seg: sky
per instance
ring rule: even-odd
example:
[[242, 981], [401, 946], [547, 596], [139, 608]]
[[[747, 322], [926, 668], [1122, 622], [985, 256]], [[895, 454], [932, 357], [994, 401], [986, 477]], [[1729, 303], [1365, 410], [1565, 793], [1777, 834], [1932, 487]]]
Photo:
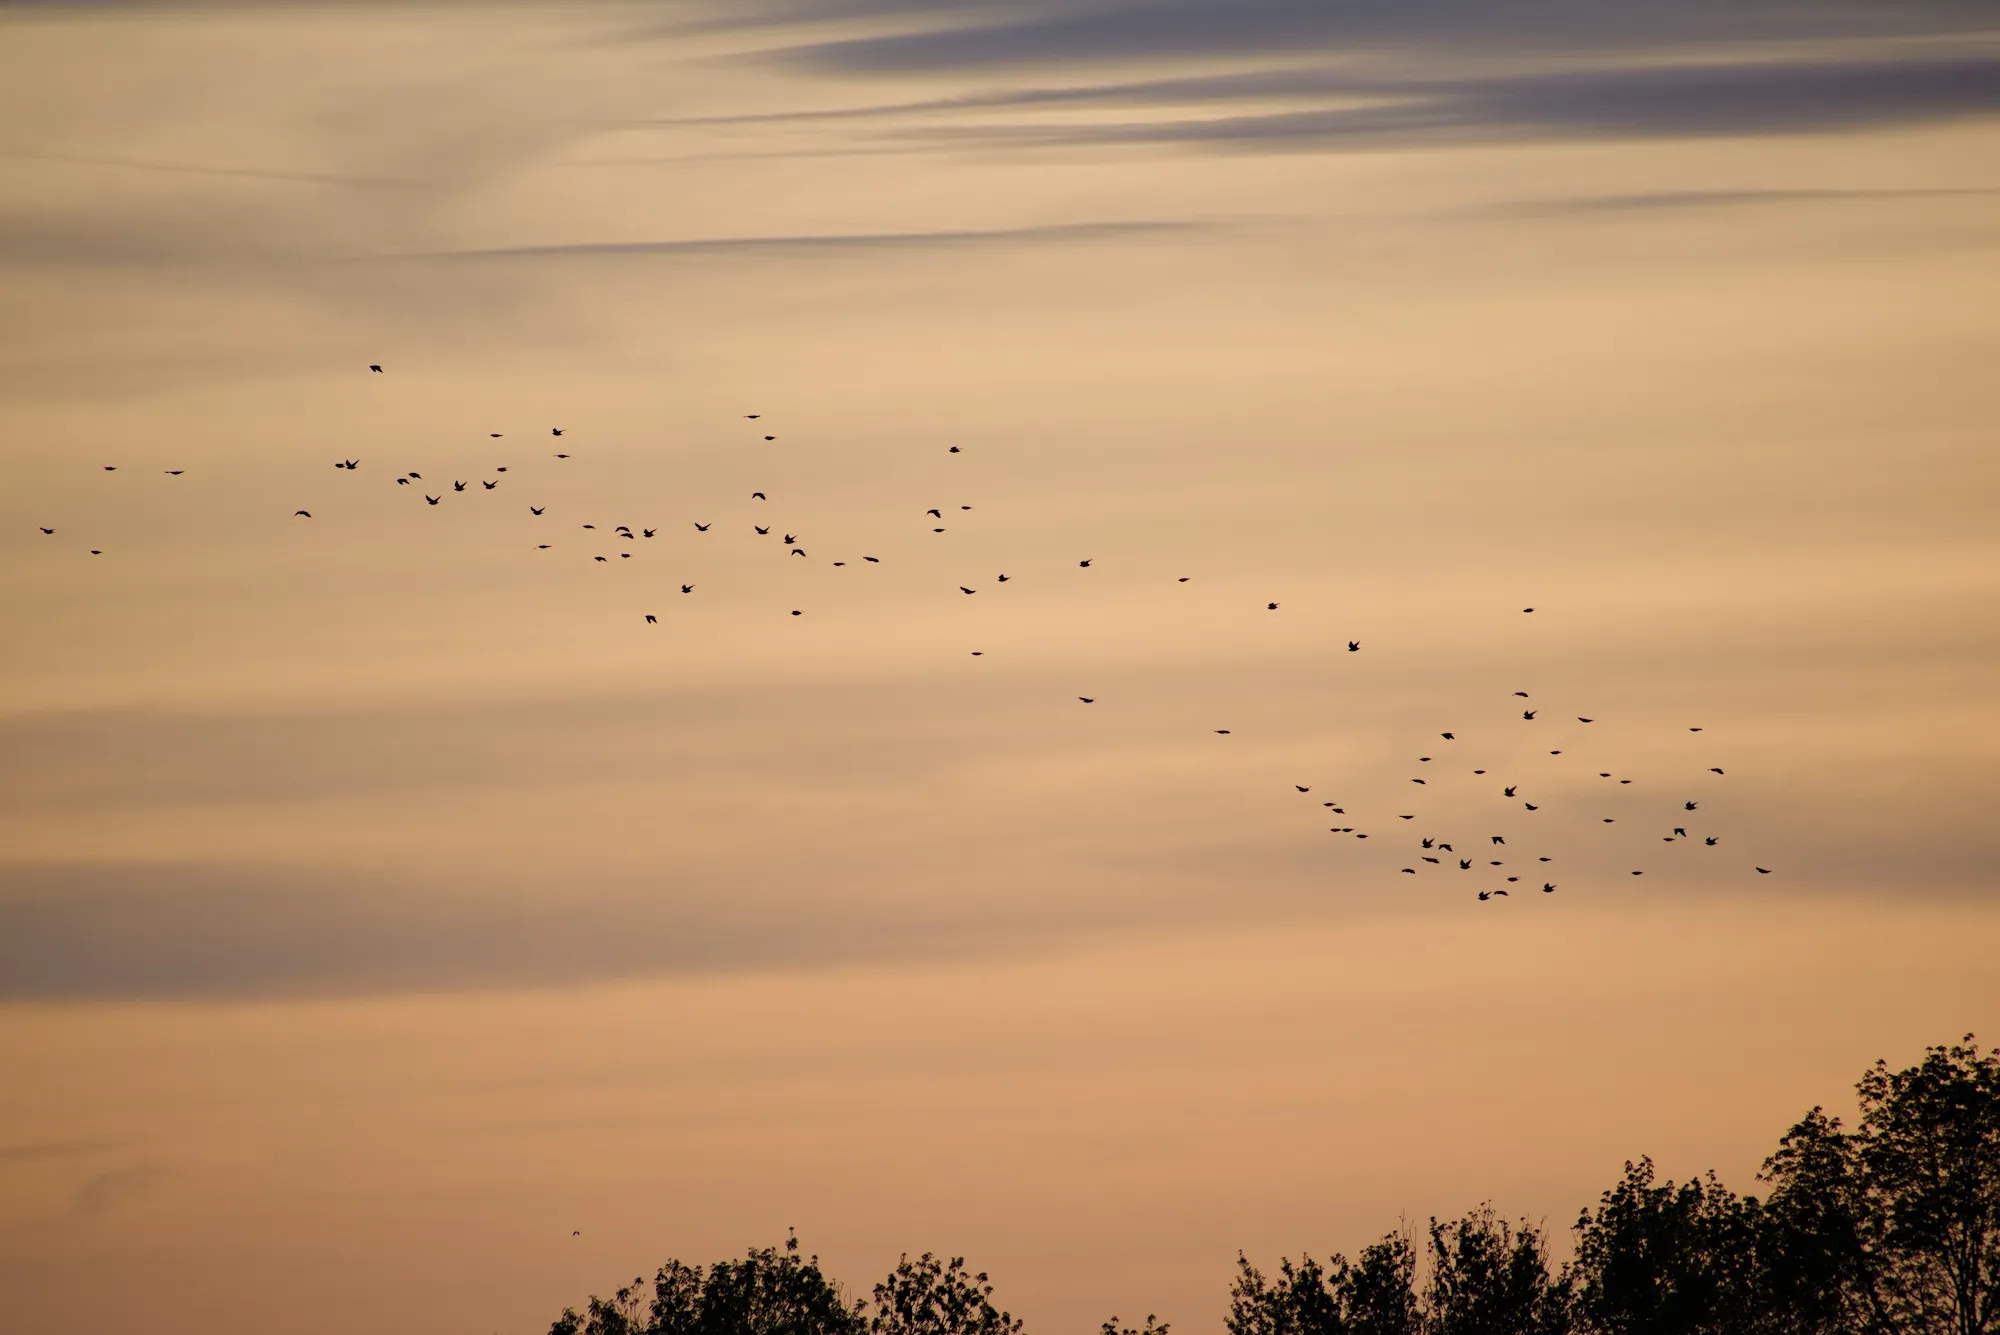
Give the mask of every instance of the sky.
[[[694, 0], [674, 5], [0, 4], [0, 1207], [0, 1294], [10, 1331], [524, 1331], [675, 1256], [702, 1263], [797, 1234], [860, 1294], [905, 1251], [965, 1255], [1036, 1332], [1157, 1314], [1188, 1333], [1219, 1327], [1236, 1258], [1327, 1253], [1484, 1202], [1560, 1234], [1631, 1157], [1754, 1192], [1758, 1163], [1807, 1108], [1846, 1112], [1863, 1068], [2000, 1024], [2000, 535], [1991, 513], [2000, 474], [2000, 25], [1981, 4], [1305, 3], [1300, 0]], [[1482, 844], [1473, 869], [1421, 862], [1420, 837]]]

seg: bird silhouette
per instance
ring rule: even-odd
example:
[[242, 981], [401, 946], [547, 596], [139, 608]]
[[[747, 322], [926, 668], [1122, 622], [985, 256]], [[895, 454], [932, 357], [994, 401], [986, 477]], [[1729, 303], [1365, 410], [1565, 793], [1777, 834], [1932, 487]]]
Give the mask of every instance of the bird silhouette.
[[566, 459], [572, 457], [567, 453], [561, 453], [560, 452], [552, 456], [558, 459]]
[[710, 525], [697, 522], [693, 525], [698, 531], [703, 532], [709, 531]]
[[880, 563], [878, 558], [871, 556], [864, 556], [863, 561], [870, 563]]
[[955, 454], [960, 453], [960, 447], [955, 445], [948, 448], [948, 452]]
[[1698, 803], [1694, 801], [1688, 801], [1684, 803], [1684, 809], [1690, 811], [1698, 810]]
[[1090, 559], [1086, 559], [1079, 562], [1079, 568], [1087, 568], [1092, 565], [1092, 561]]
[[1352, 641], [1347, 642], [1347, 648], [1349, 652], [1358, 652], [1361, 646], [1360, 642]]
[[795, 544], [797, 540], [795, 535], [790, 534], [783, 535], [784, 545], [790, 546]]
[[1587, 724], [1595, 721], [1590, 718], [1585, 718], [1578, 716], [1578, 722]]
[[[762, 438], [767, 442], [773, 441], [777, 438], [773, 435], [766, 435]], [[800, 613], [794, 612], [794, 616]]]
[[1278, 610], [1279, 604], [1276, 602], [1271, 602], [1267, 604], [1267, 610]]
[[1080, 701], [1087, 704], [1096, 702], [1094, 697], [1077, 697]]
[[939, 509], [934, 508], [926, 511], [925, 513], [930, 516], [940, 518], [942, 517]]
[[683, 594], [687, 594], [692, 592], [695, 586], [692, 584], [682, 584], [679, 591]]
[[1455, 740], [1455, 735], [1450, 732], [1440, 733], [1441, 738], [1447, 740]]
[[1719, 838], [1714, 836], [1706, 836], [1704, 839], [1704, 844], [1711, 847], [1715, 846], [1719, 843]]
[[767, 499], [766, 494], [760, 491], [752, 492], [752, 499], [764, 500]]
[[1459, 868], [1462, 870], [1468, 870], [1472, 866], [1470, 859], [1459, 859]]
[[294, 517], [302, 517], [311, 518], [311, 513], [303, 509], [295, 511]]
[[645, 614], [645, 622], [648, 624], [656, 624], [657, 620], [656, 616], [652, 614]]
[[608, 562], [608, 558], [602, 555], [598, 555], [593, 558], [595, 562], [599, 562], [601, 563]]
[[1710, 771], [1719, 775], [1723, 775], [1724, 771], [1719, 768], [1711, 767]]
[[482, 485], [484, 489], [491, 490], [497, 488], [497, 481], [486, 481], [482, 480]]
[[164, 470], [167, 476], [182, 476], [185, 470], [179, 469], [173, 469], [171, 470]]
[[761, 416], [761, 414], [745, 414], [746, 420], [758, 420]]
[[1522, 717], [1525, 720], [1533, 720], [1536, 716], [1537, 711], [1531, 710], [1523, 712]]
[[1674, 827], [1672, 835], [1683, 838], [1687, 837], [1687, 830], [1683, 827]]
[[461, 481], [455, 481], [452, 483], [454, 492], [463, 492], [466, 488], [467, 484]]
[[1421, 847], [1428, 849], [1434, 847], [1434, 841], [1432, 837], [1424, 837], [1421, 841]]
[[1299, 793], [1307, 793], [1311, 791], [1309, 786], [1297, 785], [1293, 785]]
[[791, 551], [791, 555], [799, 557], [804, 557], [807, 555], [803, 549], [795, 547]]
[[539, 516], [544, 513], [545, 507], [539, 507], [531, 506], [531, 515]]
[[646, 528], [642, 530], [641, 536], [647, 539], [653, 538], [656, 534], [656, 530], [651, 528]]
[[1225, 729], [1214, 730], [1217, 735], [1230, 735], [1232, 730]]
[[438, 506], [441, 502], [441, 497], [427, 496], [425, 498], [429, 506]]
[[1506, 786], [1503, 791], [1503, 796], [1512, 797], [1516, 795], [1516, 786]]
[[1405, 874], [1417, 874], [1414, 868], [1401, 868], [1401, 872]]
[[760, 535], [768, 535], [770, 530], [768, 526], [759, 526], [753, 525], [755, 532]]
[[41, 527], [40, 530], [44, 535], [53, 535], [56, 530], [48, 527]]
[[1539, 809], [1536, 804], [1528, 803], [1524, 803], [1525, 810], [1534, 811]]
[[1008, 582], [1009, 576], [1003, 573], [996, 576], [996, 582]]
[[963, 594], [970, 595], [974, 594], [976, 590], [963, 586], [959, 586], [960, 590]]
[[1771, 869], [1764, 868], [1760, 866], [1755, 867], [1755, 869], [1759, 874], [1771, 874]]
[[1544, 893], [1553, 893], [1556, 888], [1556, 883], [1545, 883], [1542, 889]]
[[562, 428], [552, 428], [551, 433], [553, 437], [561, 437], [564, 433]]
[[369, 367], [369, 371], [373, 373], [383, 373], [383, 366], [376, 364], [371, 364]]
[[1479, 901], [1485, 901], [1489, 900], [1490, 896], [1489, 892], [1481, 891], [1477, 893]]
[[1504, 845], [1505, 841], [1504, 837], [1500, 836], [1490, 836], [1492, 845]]

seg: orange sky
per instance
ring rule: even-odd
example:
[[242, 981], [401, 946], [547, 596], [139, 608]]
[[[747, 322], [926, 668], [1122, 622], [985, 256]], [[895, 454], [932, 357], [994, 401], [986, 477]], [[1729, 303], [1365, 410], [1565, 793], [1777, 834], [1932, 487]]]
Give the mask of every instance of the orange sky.
[[[1901, 1062], [1998, 1015], [2000, 544], [1992, 518], [2000, 345], [2000, 48], [1945, 7], [1884, 18], [1781, 5], [1754, 34], [1702, 8], [1634, 6], [1613, 26], [1526, 6], [1425, 8], [1424, 27], [1289, 21], [1276, 3], [1015, 0], [977, 9], [772, 1], [768, 6], [13, 7], [0, 12], [0, 786], [0, 1282], [11, 1329], [520, 1331], [673, 1255], [700, 1262], [799, 1233], [863, 1292], [905, 1250], [965, 1253], [1037, 1331], [1155, 1313], [1191, 1332], [1219, 1324], [1234, 1256], [1354, 1249], [1406, 1218], [1494, 1204], [1562, 1226], [1634, 1155], [1744, 1188], [1783, 1127], [1882, 1057]], [[1526, 893], [1479, 903], [1501, 873], [1413, 863], [1428, 832], [1511, 835]], [[1328, 798], [1370, 841], [1329, 833]]]

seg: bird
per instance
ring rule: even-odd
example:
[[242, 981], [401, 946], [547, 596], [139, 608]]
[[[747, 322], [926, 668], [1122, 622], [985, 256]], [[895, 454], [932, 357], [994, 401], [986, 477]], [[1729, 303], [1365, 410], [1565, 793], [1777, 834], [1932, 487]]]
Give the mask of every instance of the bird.
[[1673, 832], [1674, 836], [1683, 838], [1687, 837], [1687, 830], [1683, 827], [1674, 827]]
[[453, 481], [453, 488], [454, 492], [463, 492], [467, 484], [461, 481]]
[[489, 433], [489, 438], [501, 438], [502, 433], [493, 432], [495, 433]]
[[1719, 841], [1718, 837], [1712, 836], [1708, 836], [1704, 838], [1705, 846], [1716, 846]]
[[943, 527], [932, 528], [932, 533], [942, 533], [946, 531]]
[[1721, 768], [1711, 767], [1710, 771], [1719, 775], [1723, 775], [1724, 772]]
[[1634, 876], [1639, 876], [1643, 874], [1642, 870], [1633, 870], [1630, 874]]
[[1309, 786], [1299, 785], [1293, 785], [1299, 793], [1307, 793], [1311, 791]]
[[942, 517], [940, 510], [936, 508], [933, 508], [926, 511], [925, 513], [930, 516], [940, 518]]
[[598, 555], [593, 558], [595, 562], [607, 562], [608, 558], [602, 555]]
[[1184, 583], [1189, 582], [1189, 577], [1179, 577], [1178, 582]]
[[1440, 864], [1440, 861], [1437, 857], [1425, 856], [1420, 860], [1433, 864]]
[[[762, 438], [768, 442], [773, 441], [777, 438], [773, 435], [766, 435]], [[794, 611], [794, 615], [798, 615], [798, 613]]]
[[1079, 561], [1079, 568], [1089, 568], [1092, 564], [1092, 560], [1088, 559]]
[[1441, 738], [1447, 740], [1455, 740], [1455, 735], [1450, 732], [1440, 733]]
[[1755, 867], [1755, 869], [1759, 874], [1771, 874], [1771, 869], [1764, 868], [1760, 866]]
[[960, 453], [960, 447], [955, 445], [948, 448], [948, 452], [955, 454]]
[[587, 530], [594, 530], [596, 526], [592, 524], [585, 523], [581, 527]]
[[1428, 849], [1434, 847], [1434, 839], [1430, 837], [1426, 837], [1421, 840], [1421, 847]]
[[1542, 889], [1544, 893], [1553, 893], [1556, 888], [1556, 883], [1545, 883]]
[[421, 480], [422, 476], [420, 473], [413, 471], [405, 475], [412, 479]]
[[784, 545], [790, 546], [795, 544], [797, 540], [795, 535], [790, 534], [783, 535]]
[[1579, 717], [1578, 716], [1578, 722], [1587, 724], [1595, 721], [1590, 718]]
[[1528, 607], [1523, 609], [1523, 613], [1532, 613], [1535, 609], [1532, 607]]
[[1420, 778], [1414, 778], [1409, 781], [1415, 784], [1427, 786], [1427, 781]]
[[1509, 897], [1509, 892], [1504, 889], [1498, 889], [1492, 892], [1495, 896], [1504, 897]]
[[1481, 891], [1477, 893], [1479, 901], [1485, 901], [1489, 900], [1490, 896], [1489, 892]]
[[871, 556], [864, 556], [863, 561], [870, 563], [880, 563], [878, 558]]
[[561, 437], [564, 433], [562, 428], [552, 428], [551, 433], [553, 437]]
[[974, 594], [976, 590], [963, 586], [959, 586], [960, 590], [963, 594], [970, 595]]
[[101, 549], [90, 549], [90, 555], [98, 555], [102, 554]]
[[970, 651], [972, 656], [983, 656], [983, 651]]
[[1471, 863], [1470, 859], [1459, 859], [1459, 869], [1466, 870], [1470, 869]]
[[645, 614], [645, 622], [648, 624], [657, 624], [657, 619], [654, 614]]
[[767, 499], [766, 494], [760, 491], [752, 492], [752, 499], [764, 500]]
[[1080, 701], [1087, 704], [1096, 702], [1094, 697], [1077, 697]]
[[497, 481], [488, 481], [482, 480], [482, 485], [484, 489], [491, 490], [497, 488]]
[[1537, 711], [1531, 710], [1524, 711], [1522, 716], [1524, 720], [1533, 720], [1536, 716]]
[[1225, 729], [1214, 730], [1217, 735], [1230, 735], [1231, 730]]
[[1698, 803], [1694, 801], [1688, 801], [1684, 803], [1684, 809], [1690, 811], [1698, 810]]
[[1514, 696], [1522, 698], [1528, 698], [1529, 693], [1524, 691], [1515, 691]]
[[171, 476], [182, 476], [185, 470], [179, 469], [173, 469], [171, 470], [164, 470], [165, 474]]
[[550, 548], [551, 544], [537, 544], [537, 550], [546, 550]]
[[570, 454], [558, 452], [553, 457], [560, 459], [566, 459], [572, 456], [568, 455]]
[[295, 511], [294, 517], [301, 517], [312, 518], [311, 513], [302, 509]]
[[1490, 836], [1492, 845], [1504, 845], [1505, 841], [1504, 837], [1500, 836]]
[[40, 527], [40, 531], [45, 535], [52, 535], [55, 533], [55, 529], [48, 527]]
[[1503, 796], [1512, 797], [1516, 795], [1516, 786], [1506, 786], [1503, 791]]
[[761, 414], [745, 414], [746, 420], [758, 420], [761, 416]]
[[706, 532], [710, 529], [710, 524], [705, 524], [697, 522], [694, 525], [699, 532]]
[[996, 578], [996, 582], [1008, 582], [1009, 576], [1001, 572]]
[[116, 471], [116, 466], [103, 466], [103, 471]]
[[1355, 641], [1348, 641], [1347, 646], [1348, 652], [1358, 652], [1360, 649], [1360, 643]]
[[683, 594], [688, 594], [692, 592], [695, 586], [692, 584], [682, 584], [679, 591]]
[[371, 364], [369, 367], [369, 371], [373, 373], [383, 373], [383, 367], [378, 364]]
[[642, 537], [649, 539], [655, 536], [657, 530], [650, 528], [642, 529]]
[[760, 535], [767, 535], [770, 531], [769, 526], [759, 526], [753, 525], [755, 532]]
[[1534, 811], [1539, 809], [1536, 804], [1528, 803], [1524, 803], [1525, 808], [1530, 811]]
[[544, 513], [545, 507], [539, 507], [531, 506], [530, 509], [532, 515], [539, 516]]
[[1271, 602], [1267, 604], [1267, 610], [1278, 610], [1279, 604], [1276, 602]]
[[441, 503], [441, 497], [427, 496], [425, 498], [428, 504], [435, 507]]
[[791, 551], [791, 555], [800, 557], [804, 557], [807, 555], [803, 549], [795, 547]]
[[1416, 874], [1414, 868], [1401, 868], [1401, 872], [1405, 874]]
[[1703, 728], [1699, 727], [1690, 727], [1688, 730], [1691, 732], [1698, 732], [1703, 731]]

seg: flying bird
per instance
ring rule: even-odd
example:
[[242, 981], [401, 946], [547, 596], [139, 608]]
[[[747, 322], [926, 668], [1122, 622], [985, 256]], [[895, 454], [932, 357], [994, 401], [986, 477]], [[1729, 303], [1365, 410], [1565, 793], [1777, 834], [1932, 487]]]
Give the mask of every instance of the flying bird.
[[482, 480], [482, 485], [484, 489], [491, 490], [497, 488], [497, 481], [490, 481]]
[[1276, 602], [1271, 602], [1267, 604], [1267, 610], [1278, 610], [1279, 604]]
[[1724, 771], [1719, 768], [1711, 767], [1710, 771], [1719, 775], [1723, 775]]
[[172, 470], [164, 470], [167, 476], [182, 476], [185, 470], [179, 469], [174, 469]]
[[1761, 874], [1771, 874], [1771, 869], [1769, 869], [1759, 866], [1754, 869]]
[[760, 491], [752, 492], [752, 499], [765, 500], [767, 499], [766, 494]]
[[710, 524], [704, 524], [697, 522], [694, 526], [701, 532], [706, 532], [710, 529]]
[[1694, 801], [1688, 801], [1684, 803], [1684, 809], [1690, 811], [1698, 809], [1698, 803]]
[[428, 504], [435, 507], [441, 503], [441, 497], [427, 496], [425, 498]]
[[566, 459], [572, 456], [568, 455], [570, 454], [558, 452], [553, 457], [560, 459]]
[[1528, 803], [1524, 803], [1525, 808], [1530, 811], [1534, 811], [1539, 809], [1536, 804]]
[[880, 563], [878, 558], [871, 556], [864, 556], [863, 560], [869, 563]]
[[1450, 732], [1440, 733], [1441, 738], [1447, 740], [1455, 740], [1455, 735]]
[[373, 373], [383, 373], [383, 367], [378, 364], [371, 364], [369, 367], [369, 371]]
[[502, 433], [489, 433], [490, 438], [501, 438]]
[[1008, 582], [1009, 578], [1010, 577], [1003, 573], [996, 576], [996, 582]]
[[1231, 730], [1225, 729], [1214, 730], [1217, 735], [1230, 735]]
[[1079, 562], [1079, 568], [1087, 568], [1091, 566], [1092, 562], [1090, 559], [1086, 559]]
[[790, 534], [783, 535], [784, 545], [790, 546], [795, 544], [797, 540], [795, 535]]
[[648, 624], [656, 624], [657, 620], [656, 616], [652, 614], [645, 614], [645, 622]]
[[46, 527], [41, 527], [40, 530], [44, 535], [53, 535], [56, 531], [52, 528]]
[[746, 420], [758, 420], [761, 416], [761, 414], [745, 414]]
[[1528, 711], [1524, 711], [1522, 716], [1524, 720], [1533, 720], [1536, 716], [1537, 711], [1530, 710]]
[[1529, 693], [1522, 691], [1515, 691], [1514, 696], [1522, 698], [1528, 698]]
[[1512, 797], [1516, 795], [1516, 786], [1506, 786], [1503, 791], [1503, 796]]
[[769, 526], [759, 526], [753, 525], [755, 532], [760, 535], [768, 535], [770, 531]]
[[692, 592], [695, 586], [692, 584], [684, 584], [679, 587], [682, 594], [687, 594]]
[[294, 517], [301, 517], [312, 518], [311, 513], [302, 509], [295, 511]]
[[1459, 868], [1462, 870], [1470, 869], [1471, 861], [1466, 859], [1461, 859], [1459, 862]]
[[655, 536], [657, 530], [650, 528], [642, 529], [642, 537], [649, 539]]
[[560, 437], [564, 434], [563, 429], [559, 428], [552, 428], [552, 436], [556, 437]]
[[103, 466], [103, 471], [116, 471], [116, 466]]
[[948, 452], [953, 454], [960, 453], [960, 447], [955, 445], [948, 448]]
[[976, 590], [963, 586], [959, 586], [962, 593], [968, 595], [975, 594]]
[[1584, 718], [1579, 716], [1577, 721], [1587, 724], [1595, 721], [1590, 718]]
[[1552, 893], [1557, 888], [1555, 883], [1545, 883], [1542, 889], [1544, 893]]
[[602, 555], [598, 555], [593, 558], [595, 562], [608, 562], [608, 558]]
[[1673, 832], [1674, 836], [1683, 838], [1687, 837], [1687, 830], [1683, 827], [1674, 827]]
[[1349, 652], [1358, 652], [1361, 646], [1359, 642], [1353, 641], [1349, 641], [1347, 647]]
[[929, 516], [941, 518], [941, 510], [933, 508], [924, 512]]
[[1095, 698], [1091, 697], [1077, 697], [1080, 701], [1087, 704], [1094, 702]]
[[1310, 792], [1310, 786], [1294, 785], [1297, 791], [1301, 793], [1306, 793]]
[[454, 492], [463, 492], [467, 484], [461, 481], [453, 481], [453, 488]]
[[[775, 435], [766, 435], [762, 438], [767, 442], [776, 440]], [[794, 615], [798, 615], [798, 613], [794, 611]]]
[[544, 513], [545, 507], [539, 507], [531, 506], [531, 515], [539, 516]]
[[1490, 836], [1492, 845], [1504, 845], [1505, 841], [1504, 837], [1500, 836]]

